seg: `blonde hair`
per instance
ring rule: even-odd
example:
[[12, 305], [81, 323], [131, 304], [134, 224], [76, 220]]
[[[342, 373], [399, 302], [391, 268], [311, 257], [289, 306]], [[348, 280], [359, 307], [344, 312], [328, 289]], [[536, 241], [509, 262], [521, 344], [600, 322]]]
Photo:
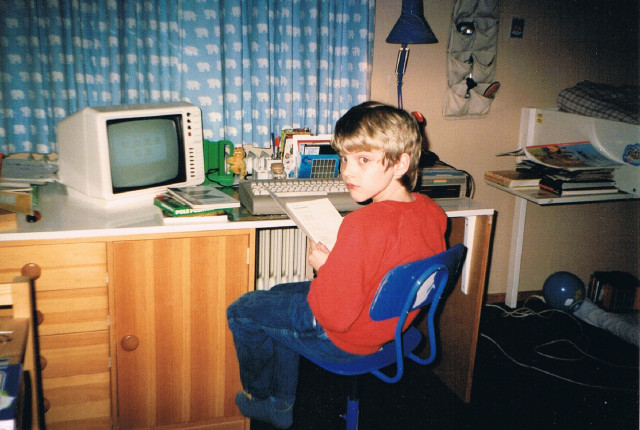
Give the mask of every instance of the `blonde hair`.
[[409, 167], [402, 179], [402, 184], [410, 191], [414, 189], [417, 181], [422, 142], [422, 136], [415, 118], [406, 111], [374, 101], [369, 101], [353, 107], [348, 111], [337, 121], [331, 143], [332, 147], [340, 154], [362, 151], [378, 150], [384, 152], [384, 162], [388, 168], [398, 162], [402, 154], [406, 153], [411, 157]]

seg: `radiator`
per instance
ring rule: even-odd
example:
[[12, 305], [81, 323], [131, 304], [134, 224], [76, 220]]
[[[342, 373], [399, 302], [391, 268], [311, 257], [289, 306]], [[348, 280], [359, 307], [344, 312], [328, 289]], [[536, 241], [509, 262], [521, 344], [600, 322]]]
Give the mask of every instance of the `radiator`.
[[312, 271], [307, 262], [307, 238], [297, 228], [286, 228], [264, 229], [258, 230], [255, 290], [267, 290], [277, 284], [282, 283], [303, 281], [312, 279]]

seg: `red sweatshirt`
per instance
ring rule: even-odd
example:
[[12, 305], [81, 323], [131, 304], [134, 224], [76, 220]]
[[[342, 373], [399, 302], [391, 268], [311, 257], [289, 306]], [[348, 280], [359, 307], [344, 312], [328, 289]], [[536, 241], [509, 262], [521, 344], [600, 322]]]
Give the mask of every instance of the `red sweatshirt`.
[[[375, 322], [369, 318], [369, 309], [380, 282], [386, 273], [395, 266], [431, 256], [445, 250], [446, 215], [438, 205], [425, 195], [414, 193], [415, 201], [411, 202], [381, 201], [372, 203], [347, 215], [341, 225], [336, 243], [326, 262], [318, 271], [317, 276], [311, 284], [308, 301], [315, 318], [335, 345], [347, 352], [364, 355], [374, 353], [384, 344], [393, 339], [397, 319]], [[415, 318], [417, 311], [407, 319], [407, 325]]]

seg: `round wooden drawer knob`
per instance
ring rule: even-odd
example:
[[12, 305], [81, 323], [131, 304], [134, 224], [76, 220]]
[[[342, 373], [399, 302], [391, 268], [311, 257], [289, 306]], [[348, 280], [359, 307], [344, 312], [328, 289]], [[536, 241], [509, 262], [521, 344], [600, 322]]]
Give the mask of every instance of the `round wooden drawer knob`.
[[45, 369], [47, 366], [47, 360], [45, 356], [41, 355], [40, 356], [40, 361], [41, 371]]
[[39, 266], [37, 264], [33, 263], [28, 263], [22, 267], [21, 272], [22, 276], [26, 276], [34, 280], [39, 278], [41, 274], [41, 270]]
[[139, 339], [134, 335], [126, 335], [128, 336], [124, 336], [121, 340], [121, 344], [122, 348], [126, 351], [132, 351], [136, 349], [139, 345]]
[[38, 326], [41, 325], [44, 320], [44, 316], [41, 311], [37, 310], [36, 313], [37, 324]]
[[50, 409], [51, 405], [50, 401], [46, 398], [45, 397], [43, 403], [43, 407], [45, 414]]

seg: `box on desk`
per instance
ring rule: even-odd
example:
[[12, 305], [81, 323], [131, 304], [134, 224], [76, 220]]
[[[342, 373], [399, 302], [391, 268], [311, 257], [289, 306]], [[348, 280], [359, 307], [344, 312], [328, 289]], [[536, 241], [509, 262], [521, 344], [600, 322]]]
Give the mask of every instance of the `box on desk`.
[[590, 300], [603, 309], [609, 312], [621, 313], [628, 312], [634, 309], [640, 309], [640, 296], [637, 292], [640, 282], [633, 275], [623, 272], [615, 271], [609, 272], [595, 272], [591, 275], [589, 285], [587, 291], [587, 296]]
[[436, 163], [434, 166], [421, 168], [418, 184], [418, 191], [432, 198], [461, 198], [466, 196], [467, 190], [467, 178], [466, 174], [447, 165]]

